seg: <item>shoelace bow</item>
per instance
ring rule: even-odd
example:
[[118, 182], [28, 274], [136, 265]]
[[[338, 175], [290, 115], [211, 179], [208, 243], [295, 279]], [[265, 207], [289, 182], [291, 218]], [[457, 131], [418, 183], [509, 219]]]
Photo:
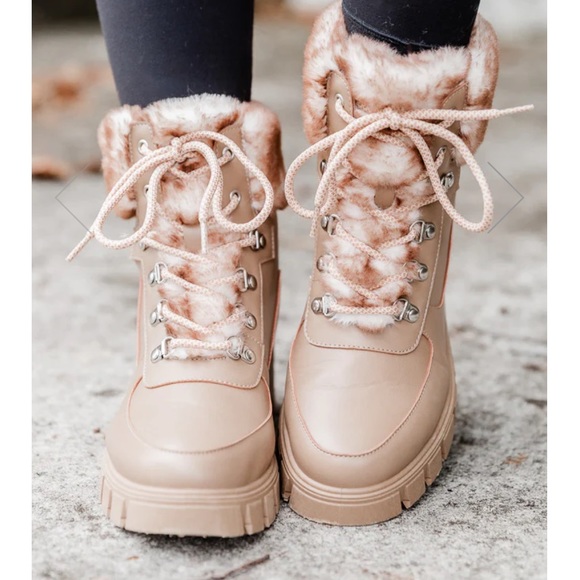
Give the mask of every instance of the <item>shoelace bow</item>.
[[[209, 131], [199, 131], [173, 139], [169, 145], [152, 150], [147, 147], [142, 158], [130, 167], [111, 190], [86, 235], [67, 257], [67, 261], [72, 261], [93, 237], [106, 247], [113, 249], [124, 249], [139, 243], [144, 247], [149, 247], [190, 262], [218, 265], [208, 248], [208, 222], [213, 218], [225, 231], [249, 235], [241, 239], [226, 244], [236, 244], [240, 249], [254, 245], [255, 240], [252, 234], [268, 217], [273, 209], [274, 193], [271, 184], [265, 175], [243, 152], [235, 142], [221, 134]], [[163, 176], [170, 171], [179, 174], [178, 166], [194, 155], [200, 155], [206, 164], [189, 175], [209, 170], [210, 176], [200, 204], [199, 215], [201, 238], [201, 253], [193, 253], [161, 243], [148, 236], [153, 230], [157, 215], [165, 215], [158, 201]], [[264, 205], [250, 221], [243, 223], [233, 222], [227, 218], [239, 203], [239, 195], [223, 207], [224, 180], [221, 167], [235, 157], [258, 180], [264, 191]], [[135, 232], [123, 239], [111, 239], [104, 235], [103, 227], [106, 220], [120, 201], [136, 185], [140, 177], [153, 170], [146, 189], [147, 203], [143, 222]], [[233, 313], [226, 318], [206, 326], [201, 325], [172, 311], [165, 300], [161, 300], [153, 314], [156, 322], [172, 322], [204, 336], [209, 336], [230, 323], [245, 319], [250, 315], [242, 308], [236, 307]], [[162, 358], [171, 358], [170, 345], [172, 350], [178, 348], [226, 352], [236, 358], [242, 353], [243, 343], [239, 337], [231, 337], [224, 341], [217, 342], [205, 340], [177, 338], [168, 336], [159, 347]], [[221, 285], [238, 281], [247, 283], [247, 272], [241, 268], [227, 276], [213, 279], [205, 286], [192, 283], [172, 273], [167, 266], [157, 263], [154, 273], [157, 279], [170, 280], [182, 287], [186, 291], [224, 298], [217, 288]], [[216, 141], [225, 146], [223, 155], [219, 157], [203, 140]]]
[[[394, 202], [390, 208], [371, 210], [370, 214], [386, 225], [397, 223], [396, 217], [438, 201], [452, 220], [464, 229], [474, 232], [484, 232], [491, 226], [493, 218], [493, 199], [486, 179], [481, 168], [469, 148], [459, 136], [448, 128], [455, 122], [464, 121], [488, 120], [533, 109], [532, 105], [504, 109], [466, 110], [444, 109], [422, 109], [399, 113], [389, 108], [356, 118], [349, 114], [344, 107], [342, 97], [337, 94], [336, 109], [340, 117], [347, 123], [346, 127], [311, 146], [295, 159], [288, 170], [285, 183], [285, 193], [289, 205], [299, 216], [312, 220], [312, 235], [319, 219], [326, 220], [323, 225], [330, 235], [336, 235], [347, 241], [360, 251], [375, 259], [389, 260], [382, 252], [391, 247], [416, 241], [418, 232], [412, 223], [408, 234], [396, 239], [389, 240], [375, 249], [350, 233], [342, 226], [339, 216], [331, 212], [342, 195], [336, 183], [336, 172], [346, 162], [349, 155], [357, 146], [367, 139], [374, 138], [383, 142], [403, 145], [406, 136], [418, 151], [426, 168], [416, 181], [429, 179], [434, 193], [426, 198], [410, 203], [406, 200], [396, 208]], [[437, 136], [451, 144], [461, 155], [479, 185], [483, 202], [483, 214], [479, 222], [469, 221], [456, 210], [446, 192], [448, 188], [443, 184], [438, 171], [444, 160], [444, 151], [434, 157], [424, 136]], [[384, 278], [372, 288], [367, 288], [343, 275], [336, 264], [336, 257], [328, 253], [319, 260], [319, 267], [378, 306], [353, 307], [340, 304], [330, 293], [324, 297], [332, 301], [323, 305], [324, 313], [371, 314], [399, 316], [404, 305], [397, 299], [392, 305], [384, 306], [376, 291], [393, 280], [417, 279], [419, 263], [409, 264], [399, 273]], [[294, 181], [297, 173], [308, 159], [328, 149], [330, 153], [315, 196], [313, 211], [304, 207], [297, 201], [294, 190]], [[386, 129], [391, 130], [391, 134], [383, 134]]]

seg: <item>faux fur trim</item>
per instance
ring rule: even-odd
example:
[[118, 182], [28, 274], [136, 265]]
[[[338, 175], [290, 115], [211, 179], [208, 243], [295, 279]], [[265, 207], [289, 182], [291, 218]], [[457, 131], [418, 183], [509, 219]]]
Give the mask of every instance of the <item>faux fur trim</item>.
[[[328, 75], [332, 72], [339, 72], [345, 77], [359, 112], [375, 112], [387, 107], [402, 111], [423, 108], [441, 108], [445, 100], [460, 83], [465, 83], [467, 90], [465, 109], [490, 108], [498, 76], [499, 56], [497, 38], [491, 24], [478, 14], [468, 47], [448, 47], [402, 55], [387, 44], [358, 34], [349, 35], [345, 26], [340, 2], [336, 2], [323, 12], [315, 23], [305, 49], [303, 114], [306, 134], [311, 143], [317, 142], [328, 134], [326, 119], [327, 96], [326, 87]], [[484, 137], [487, 122], [473, 121], [461, 123], [461, 134], [473, 152], [477, 149]]]
[[[131, 165], [131, 155], [129, 137], [133, 124], [146, 123], [151, 127], [155, 146], [166, 145], [171, 138], [202, 130], [218, 132], [231, 125], [239, 125], [242, 136], [242, 148], [248, 156], [265, 174], [270, 181], [276, 194], [275, 206], [278, 210], [285, 206], [283, 191], [284, 167], [281, 149], [281, 134], [279, 120], [273, 112], [258, 102], [242, 103], [231, 96], [203, 94], [184, 98], [169, 99], [156, 102], [144, 108], [127, 105], [112, 111], [101, 122], [98, 132], [98, 140], [103, 155], [102, 164], [105, 181], [109, 190]], [[164, 179], [163, 206], [170, 216], [189, 225], [196, 225], [199, 205], [208, 177], [204, 179], [189, 179], [184, 175], [167, 174]], [[124, 218], [134, 217], [136, 208], [135, 193], [131, 192], [117, 207], [117, 214]], [[250, 192], [255, 207], [262, 207], [263, 193], [258, 181], [250, 175]]]
[[[153, 146], [165, 145], [174, 137], [201, 130], [218, 132], [229, 126], [239, 126], [242, 138], [242, 149], [265, 174], [275, 190], [275, 208], [280, 210], [285, 204], [283, 193], [284, 169], [281, 148], [279, 121], [274, 113], [259, 103], [242, 103], [231, 97], [215, 95], [199, 95], [181, 99], [171, 99], [155, 103], [145, 108], [125, 106], [108, 114], [100, 125], [98, 136], [103, 155], [103, 168], [106, 183], [109, 190], [131, 165], [130, 134], [133, 124], [147, 123], [153, 134]], [[181, 172], [176, 173], [168, 172], [163, 178], [158, 200], [161, 209], [149, 236], [166, 245], [186, 250], [184, 226], [197, 226], [199, 206], [209, 178], [208, 172]], [[238, 245], [230, 243], [242, 239], [242, 235], [225, 231], [211, 219], [208, 225], [208, 251], [206, 256], [210, 261], [189, 261], [161, 252], [158, 259], [167, 265], [172, 273], [194, 284], [208, 287], [215, 279], [229, 277], [238, 270], [242, 251]], [[231, 282], [212, 287], [217, 291], [209, 295], [187, 291], [169, 280], [158, 287], [160, 297], [166, 300], [170, 310], [203, 326], [222, 321], [234, 312], [241, 299], [241, 285]], [[168, 336], [218, 342], [243, 333], [243, 321], [238, 321], [222, 327], [210, 336], [202, 336], [184, 327], [167, 323]], [[224, 355], [210, 350], [180, 349], [171, 353], [175, 358], [215, 357]], [[263, 205], [263, 192], [259, 183], [254, 177], [247, 175], [252, 203], [256, 210]], [[135, 191], [119, 204], [121, 217], [129, 218], [135, 215], [136, 208]], [[185, 170], [195, 167], [200, 160], [193, 157], [183, 165]]]
[[[322, 282], [326, 288], [341, 304], [356, 307], [370, 307], [380, 305], [389, 305], [402, 295], [411, 296], [413, 291], [413, 284], [406, 280], [393, 281], [381, 286], [380, 282], [383, 278], [401, 273], [407, 263], [415, 259], [418, 252], [418, 244], [414, 243], [394, 246], [383, 251], [384, 259], [371, 258], [357, 250], [351, 243], [337, 236], [327, 237], [323, 241], [325, 251], [337, 258], [337, 266], [343, 275], [367, 288], [374, 289], [379, 302], [373, 302], [352, 289], [342, 281], [327, 273], [321, 273]], [[341, 196], [336, 205], [336, 213], [340, 216], [342, 224], [347, 231], [373, 248], [377, 248], [388, 240], [400, 238], [408, 233], [410, 225], [421, 217], [418, 210], [397, 213], [393, 223], [385, 225], [369, 213], [376, 208], [374, 187], [364, 183], [345, 167], [340, 170], [337, 176], [337, 184], [341, 192]], [[369, 315], [345, 314], [339, 313], [331, 318], [336, 322], [347, 326], [354, 325], [371, 332], [379, 331], [394, 322], [393, 316], [384, 315]], [[395, 206], [402, 209], [406, 202], [416, 199], [411, 187], [408, 195], [403, 199], [397, 198], [394, 202]]]
[[[498, 49], [496, 36], [490, 24], [482, 16], [477, 17], [469, 45], [465, 48], [448, 47], [406, 55], [401, 55], [385, 43], [357, 34], [349, 35], [345, 27], [340, 2], [336, 2], [319, 17], [314, 26], [305, 50], [303, 115], [306, 135], [312, 144], [328, 136], [327, 115], [328, 98], [327, 83], [330, 72], [340, 73], [346, 79], [354, 104], [354, 116], [358, 117], [390, 107], [401, 112], [421, 108], [444, 108], [446, 99], [463, 84], [466, 90], [465, 109], [490, 108], [498, 74]], [[376, 209], [375, 196], [378, 187], [396, 192], [395, 205], [400, 206], [431, 194], [433, 190], [427, 180], [417, 181], [424, 168], [417, 150], [402, 139], [401, 145], [379, 141], [371, 138], [360, 144], [351, 154], [337, 176], [337, 183], [341, 193], [336, 210], [346, 230], [376, 249], [383, 243], [405, 235], [414, 221], [420, 218], [420, 211], [397, 212], [397, 223], [392, 226], [383, 225], [368, 213]], [[417, 255], [417, 244], [412, 243], [384, 250], [385, 260], [374, 260], [366, 257], [340, 237], [324, 237], [324, 250], [337, 256], [337, 265], [342, 274], [368, 288], [374, 288], [383, 278], [400, 272]], [[377, 306], [331, 275], [322, 273], [322, 281], [327, 290], [343, 304], [360, 307]], [[392, 316], [336, 314], [332, 320], [345, 325], [356, 325], [366, 331], [377, 331], [394, 322]], [[381, 304], [389, 305], [402, 295], [412, 296], [413, 285], [407, 281], [396, 281], [375, 289]], [[484, 138], [487, 122], [472, 121], [460, 123], [460, 135], [473, 152]]]

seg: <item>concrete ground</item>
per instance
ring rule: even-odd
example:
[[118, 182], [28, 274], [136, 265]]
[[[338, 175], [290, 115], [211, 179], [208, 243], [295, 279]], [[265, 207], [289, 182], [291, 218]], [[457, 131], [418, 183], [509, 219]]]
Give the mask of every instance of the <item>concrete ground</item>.
[[[503, 38], [503, 65], [496, 102], [499, 107], [535, 103], [534, 113], [492, 122], [487, 140], [477, 156], [496, 195], [498, 220], [518, 201], [517, 189], [525, 198], [490, 234], [456, 233], [447, 300], [459, 384], [458, 425], [451, 455], [436, 483], [415, 507], [393, 521], [372, 527], [338, 528], [306, 522], [284, 505], [273, 527], [258, 536], [235, 540], [150, 537], [118, 530], [104, 518], [98, 500], [99, 463], [103, 447], [102, 431], [121, 401], [133, 364], [136, 270], [124, 254], [106, 250], [94, 243], [70, 266], [63, 259], [84, 233], [81, 225], [54, 200], [64, 182], [34, 181], [34, 241], [34, 490], [34, 577], [62, 579], [251, 579], [317, 578], [436, 579], [459, 578], [495, 579], [544, 578], [546, 559], [546, 247], [545, 38], [536, 36], [510, 43], [510, 38]], [[36, 94], [34, 151], [67, 161], [72, 168], [93, 167], [98, 157], [94, 132], [101, 115], [116, 102], [107, 71], [104, 46], [96, 29], [39, 32], [34, 39]], [[259, 22], [256, 29], [255, 97], [271, 105], [281, 116], [284, 127], [284, 150], [288, 162], [305, 147], [299, 112], [301, 53], [308, 29], [300, 24]], [[281, 217], [281, 258], [284, 277], [282, 312], [277, 340], [276, 403], [280, 405], [289, 345], [303, 308], [311, 259], [307, 223], [287, 211]], [[59, 197], [85, 225], [92, 221], [105, 192], [100, 175], [85, 173], [78, 176]], [[472, 180], [464, 179], [459, 207], [475, 219], [481, 203]], [[315, 188], [312, 169], [302, 173], [298, 188], [303, 201], [312, 197]], [[111, 225], [116, 234], [129, 230], [127, 222]]]

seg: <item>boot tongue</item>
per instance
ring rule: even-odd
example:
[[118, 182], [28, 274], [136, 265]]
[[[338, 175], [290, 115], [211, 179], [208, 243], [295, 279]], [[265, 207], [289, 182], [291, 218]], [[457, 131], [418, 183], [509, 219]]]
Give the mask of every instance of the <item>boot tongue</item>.
[[376, 190], [374, 199], [375, 203], [379, 209], [388, 209], [392, 204], [395, 198], [396, 194], [394, 189], [390, 188], [385, 188], [381, 187]]

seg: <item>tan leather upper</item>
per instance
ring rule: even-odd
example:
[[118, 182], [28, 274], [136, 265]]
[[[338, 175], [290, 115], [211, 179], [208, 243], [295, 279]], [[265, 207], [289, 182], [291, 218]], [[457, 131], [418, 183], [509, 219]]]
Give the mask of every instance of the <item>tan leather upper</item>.
[[[319, 483], [336, 487], [354, 488], [371, 486], [388, 480], [409, 465], [433, 435], [452, 394], [454, 379], [453, 363], [447, 333], [443, 303], [443, 297], [451, 233], [451, 221], [437, 202], [421, 209], [421, 218], [436, 225], [435, 238], [420, 243], [418, 260], [429, 267], [428, 280], [414, 282], [411, 300], [421, 311], [416, 323], [398, 322], [379, 332], [366, 332], [354, 326], [342, 326], [311, 310], [311, 301], [323, 292], [318, 271], [314, 266], [306, 310], [295, 339], [290, 357], [283, 413], [287, 440], [294, 460], [303, 474]], [[335, 95], [341, 94], [346, 109], [352, 112], [352, 102], [347, 85], [339, 74], [332, 73], [328, 83], [328, 126], [330, 134], [344, 127], [344, 122], [334, 111]], [[448, 154], [439, 174], [454, 171], [455, 183], [448, 193], [452, 200], [457, 189], [459, 168]], [[322, 241], [327, 234], [318, 224], [315, 234], [315, 260], [324, 252]], [[460, 88], [447, 100], [446, 107], [463, 108], [464, 91]], [[443, 143], [435, 138], [430, 145], [434, 154]], [[389, 200], [389, 192], [376, 192], [385, 200]]]
[[[175, 488], [218, 489], [240, 487], [258, 479], [272, 462], [275, 444], [270, 387], [270, 367], [278, 297], [278, 280], [276, 218], [274, 212], [259, 230], [266, 238], [265, 248], [255, 251], [244, 247], [240, 266], [258, 278], [257, 290], [242, 293], [243, 306], [256, 317], [256, 329], [246, 329], [244, 339], [256, 354], [256, 362], [251, 364], [225, 356], [209, 359], [183, 360], [166, 359], [153, 363], [149, 355], [166, 335], [164, 324], [152, 326], [148, 319], [160, 298], [156, 288], [148, 283], [147, 276], [159, 258], [156, 249], [135, 247], [132, 254], [141, 271], [138, 312], [138, 349], [136, 378], [117, 415], [107, 431], [107, 449], [113, 465], [120, 475], [137, 484]], [[234, 221], [247, 221], [253, 215], [245, 170], [236, 158], [222, 167], [225, 192], [237, 190], [241, 195], [241, 202], [230, 217]], [[136, 142], [150, 138], [151, 129], [145, 124], [135, 124], [131, 131], [132, 153], [137, 151]], [[199, 237], [196, 226], [187, 226], [185, 234], [192, 252]], [[241, 144], [239, 128], [233, 125], [221, 132]], [[137, 217], [143, 219], [145, 196], [138, 195]], [[143, 189], [149, 179], [146, 174], [136, 186], [137, 190]], [[215, 144], [217, 155], [221, 154], [222, 144]]]

